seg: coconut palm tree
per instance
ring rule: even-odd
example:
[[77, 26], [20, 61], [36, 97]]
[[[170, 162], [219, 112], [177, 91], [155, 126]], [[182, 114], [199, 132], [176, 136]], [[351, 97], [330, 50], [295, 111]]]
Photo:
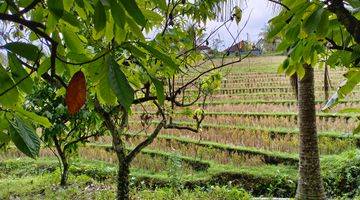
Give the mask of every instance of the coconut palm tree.
[[320, 164], [317, 135], [316, 124], [315, 99], [314, 90], [314, 70], [312, 66], [304, 63], [305, 74], [303, 78], [298, 80], [298, 106], [299, 110], [298, 119], [300, 133], [299, 166], [299, 176], [296, 199], [325, 199], [325, 194], [320, 171]]

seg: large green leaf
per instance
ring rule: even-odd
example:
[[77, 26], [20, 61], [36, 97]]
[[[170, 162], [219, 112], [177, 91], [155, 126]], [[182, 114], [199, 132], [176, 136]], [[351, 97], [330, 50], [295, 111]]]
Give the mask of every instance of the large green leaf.
[[346, 84], [339, 88], [338, 93], [339, 91], [340, 97], [340, 98], [344, 98], [347, 94], [349, 94], [360, 81], [360, 71], [358, 72], [351, 77], [346, 81]]
[[278, 68], [278, 69], [277, 73], [280, 74], [284, 73], [287, 69], [289, 65], [289, 58], [286, 58], [283, 62]]
[[5, 107], [15, 106], [19, 99], [19, 93], [16, 87], [9, 89], [14, 86], [14, 82], [13, 81], [8, 74], [4, 68], [0, 65], [0, 95], [1, 93], [0, 100], [0, 105], [7, 106]]
[[95, 66], [93, 66], [86, 68], [89, 73], [91, 79], [94, 84], [96, 84], [96, 93], [99, 98], [100, 103], [107, 105], [112, 106], [116, 105], [117, 101], [117, 100], [116, 96], [112, 90], [108, 76], [109, 70], [109, 65], [105, 63], [106, 62], [102, 59], [101, 59], [94, 63], [97, 65], [91, 64]]
[[329, 13], [327, 11], [323, 11], [325, 12], [322, 12], [321, 18], [317, 28], [317, 34], [320, 36], [326, 36], [327, 33], [329, 28]]
[[127, 12], [136, 22], [138, 24], [141, 26], [145, 26], [146, 22], [146, 20], [142, 12], [137, 5], [136, 1], [134, 0], [120, 0], [121, 3], [126, 10]]
[[286, 25], [285, 21], [281, 21], [281, 22], [274, 24], [273, 23], [270, 27], [269, 33], [268, 31], [267, 38], [269, 39], [273, 39], [279, 32], [283, 30], [283, 29]]
[[10, 134], [12, 141], [21, 152], [32, 158], [36, 158], [38, 156], [40, 148], [40, 140], [35, 130], [29, 123], [25, 121], [20, 117], [16, 115], [15, 114], [14, 121], [9, 121], [10, 123]]
[[106, 16], [105, 9], [103, 5], [100, 0], [98, 0], [95, 5], [94, 22], [94, 26], [96, 31], [98, 32], [102, 31], [105, 27], [106, 23]]
[[128, 110], [134, 100], [134, 91], [130, 85], [125, 75], [121, 70], [120, 67], [114, 59], [114, 58], [110, 57], [107, 59], [107, 63], [109, 67], [108, 77], [110, 85], [113, 91], [116, 95], [118, 99], [118, 100], [123, 107]]
[[41, 54], [38, 48], [34, 45], [26, 43], [20, 42], [11, 42], [13, 43], [8, 43], [4, 45], [4, 48], [20, 56], [29, 60], [34, 61], [38, 60], [41, 56]]
[[49, 0], [47, 1], [50, 12], [54, 14], [54, 17], [55, 15], [57, 19], [58, 19], [62, 17], [64, 12], [64, 8], [63, 1], [61, 0]]
[[324, 11], [324, 9], [322, 8], [318, 8], [307, 18], [303, 25], [304, 30], [309, 34], [314, 32], [317, 28], [321, 20], [322, 14]]
[[26, 70], [22, 67], [22, 65], [19, 61], [17, 57], [13, 54], [12, 53], [8, 53], [8, 58], [9, 66], [11, 70], [11, 75], [13, 79], [16, 82], [18, 82], [22, 81], [18, 86], [23, 92], [28, 93], [28, 94], [32, 92], [33, 85], [33, 81]]
[[117, 0], [108, 0], [110, 1], [111, 9], [111, 13], [113, 18], [115, 22], [119, 27], [123, 29], [125, 25], [125, 11], [122, 5], [117, 2]]
[[[86, 77], [93, 85], [97, 85], [98, 84], [100, 80], [105, 78], [107, 81], [108, 67], [105, 63], [105, 59], [101, 58], [95, 61], [88, 64], [84, 66], [84, 70]], [[104, 51], [102, 52], [100, 52], [93, 57], [93, 59], [103, 55], [103, 54], [107, 52]]]
[[171, 57], [165, 54], [153, 47], [144, 43], [140, 42], [138, 42], [139, 45], [145, 49], [155, 57], [160, 60], [169, 67], [176, 71], [177, 69], [178, 71], [178, 66]]
[[132, 36], [136, 38], [136, 39], [140, 39], [142, 41], [146, 40], [145, 39], [144, 35], [143, 34], [141, 29], [133, 19], [133, 18], [126, 16], [126, 20], [127, 24], [130, 29], [132, 33]]
[[85, 6], [84, 2], [82, 1], [84, 0], [75, 0], [75, 2], [79, 7], [84, 8]]
[[164, 104], [165, 96], [164, 87], [164, 83], [161, 81], [153, 77], [151, 77], [151, 79], [153, 83], [155, 86], [156, 91], [157, 95], [157, 98], [160, 104], [162, 105]]
[[166, 0], [154, 0], [155, 3], [160, 9], [165, 10], [167, 6], [166, 4]]
[[72, 30], [66, 27], [62, 27], [62, 32], [64, 39], [65, 45], [72, 51], [77, 53], [78, 54], [82, 54], [84, 51], [84, 49], [80, 39], [79, 38]]
[[100, 102], [101, 103], [112, 106], [116, 105], [117, 100], [116, 96], [112, 90], [112, 87], [110, 86], [110, 82], [107, 76], [103, 78], [102, 78], [97, 86], [97, 88], [96, 92], [99, 98]]
[[46, 117], [40, 116], [35, 113], [27, 111], [19, 107], [15, 107], [17, 108], [15, 109], [17, 113], [27, 118], [33, 122], [34, 122], [43, 126], [47, 128], [51, 127], [52, 125]]
[[69, 24], [75, 27], [80, 27], [80, 23], [77, 17], [69, 12], [65, 11], [64, 11], [61, 19], [68, 23]]
[[345, 96], [352, 92], [355, 86], [360, 83], [360, 71], [356, 70], [351, 70], [347, 72], [346, 76], [347, 80], [341, 83], [341, 85], [338, 89], [333, 95], [327, 102], [325, 106], [321, 109], [324, 111], [327, 111], [334, 107], [334, 106], [338, 104], [339, 100], [343, 99]]
[[50, 57], [46, 57], [48, 58], [45, 58], [43, 62], [42, 62], [37, 70], [37, 74], [40, 75], [44, 74], [45, 73], [50, 69], [51, 63]]
[[305, 75], [305, 70], [303, 66], [303, 64], [300, 64], [300, 63], [296, 65], [296, 71], [299, 79], [302, 79]]
[[137, 57], [138, 58], [146, 58], [146, 56], [147, 54], [143, 51], [138, 48], [130, 43], [123, 43], [122, 47], [131, 52], [131, 54]]
[[63, 0], [64, 8], [66, 11], [70, 11], [70, 10], [74, 3], [74, 0]]

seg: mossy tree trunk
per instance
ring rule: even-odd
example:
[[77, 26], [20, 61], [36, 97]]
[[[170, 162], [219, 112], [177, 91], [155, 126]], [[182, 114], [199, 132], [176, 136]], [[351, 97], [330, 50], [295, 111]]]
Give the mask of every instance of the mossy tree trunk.
[[65, 157], [65, 160], [62, 159], [63, 170], [62, 171], [60, 184], [61, 186], [65, 186], [67, 183], [68, 175], [69, 165]]
[[298, 100], [299, 114], [300, 144], [300, 148], [299, 152], [300, 156], [299, 167], [299, 177], [296, 195], [296, 199], [307, 200], [320, 200], [325, 199], [325, 194], [320, 171], [320, 163], [318, 147], [318, 143], [316, 125], [315, 99], [314, 90], [314, 71], [311, 65], [304, 64], [305, 76], [300, 80], [298, 80]]
[[118, 172], [117, 177], [117, 200], [126, 200], [130, 199], [129, 192], [129, 173], [130, 175], [129, 163], [122, 161], [119, 160]]
[[102, 117], [104, 121], [105, 125], [110, 132], [112, 137], [112, 143], [114, 152], [115, 151], [118, 161], [117, 185], [117, 189], [116, 198], [118, 200], [126, 200], [130, 199], [129, 192], [129, 181], [130, 167], [131, 159], [127, 159], [125, 144], [121, 137], [122, 134], [127, 126], [128, 122], [128, 113], [124, 108], [120, 107], [119, 115], [121, 116], [121, 121], [118, 127], [112, 119], [110, 113], [105, 111], [101, 106], [97, 98], [94, 103], [96, 112], [98, 112]]

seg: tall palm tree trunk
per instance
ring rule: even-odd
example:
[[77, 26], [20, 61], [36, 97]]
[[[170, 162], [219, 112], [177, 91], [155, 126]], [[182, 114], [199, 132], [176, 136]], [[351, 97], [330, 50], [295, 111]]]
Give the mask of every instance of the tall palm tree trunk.
[[300, 144], [300, 148], [299, 177], [296, 195], [296, 199], [307, 200], [320, 200], [325, 199], [325, 194], [320, 171], [320, 161], [319, 156], [316, 123], [315, 103], [314, 86], [314, 71], [311, 65], [304, 64], [305, 76], [300, 80], [298, 80], [298, 100], [299, 114]]
[[290, 82], [294, 92], [294, 94], [296, 98], [297, 101], [298, 97], [298, 78], [297, 73], [294, 73], [294, 74], [290, 76]]

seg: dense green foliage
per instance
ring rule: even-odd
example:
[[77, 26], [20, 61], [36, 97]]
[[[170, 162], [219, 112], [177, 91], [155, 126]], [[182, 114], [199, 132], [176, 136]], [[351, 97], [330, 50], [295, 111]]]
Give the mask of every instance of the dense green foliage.
[[330, 196], [339, 196], [349, 198], [353, 198], [356, 196], [360, 196], [360, 183], [359, 179], [360, 175], [360, 150], [357, 150], [346, 152], [339, 155], [325, 158], [322, 161], [322, 166], [325, 184], [325, 188], [327, 189], [327, 194]]
[[[8, 54], [7, 58], [8, 64], [2, 63], [1, 72], [1, 88], [0, 93], [2, 130], [8, 129], [9, 125], [6, 121], [13, 121], [19, 115], [25, 96], [32, 93], [34, 84], [33, 76], [40, 76], [54, 87], [67, 87], [65, 82], [80, 68], [86, 75], [88, 92], [92, 98], [96, 95], [102, 106], [114, 106], [119, 105], [128, 111], [132, 104], [144, 96], [143, 90], [147, 90], [145, 101], [153, 101], [155, 96], [162, 106], [166, 95], [164, 88], [165, 80], [185, 70], [196, 61], [204, 58], [201, 54], [195, 51], [196, 47], [193, 41], [202, 30], [184, 28], [185, 22], [180, 21], [181, 17], [190, 17], [197, 22], [216, 17], [213, 10], [220, 1], [205, 1], [194, 4], [177, 2], [169, 5], [163, 0], [157, 0], [136, 2], [132, 0], [126, 1], [113, 0], [109, 1], [56, 1], [50, 0], [45, 2], [20, 0], [12, 3], [0, 1], [1, 18], [4, 26], [14, 27], [18, 30], [9, 31], [2, 47]], [[23, 119], [29, 120], [36, 125], [50, 126], [47, 120], [32, 113]], [[145, 40], [144, 33], [161, 27], [164, 22], [163, 30], [153, 40]], [[1, 131], [2, 136], [1, 143], [7, 143], [9, 139], [9, 132]], [[173, 100], [186, 86], [180, 90], [172, 93], [167, 99]], [[27, 143], [28, 148], [39, 149], [35, 144]], [[30, 153], [30, 149], [23, 151], [35, 158], [36, 152]], [[21, 40], [18, 42], [10, 41], [10, 36]], [[178, 62], [182, 59], [191, 59], [185, 62]], [[40, 143], [38, 139], [34, 138], [34, 143]]]
[[[172, 170], [177, 170], [175, 161], [171, 161], [174, 162], [164, 174], [150, 175], [143, 171], [135, 169], [132, 170], [133, 178], [131, 178], [133, 186], [132, 195], [139, 196], [146, 199], [163, 199], [158, 197], [163, 197], [184, 199], [191, 198], [215, 198], [231, 199], [235, 197], [237, 199], [241, 196], [247, 196], [242, 190], [236, 189], [237, 184], [246, 188], [255, 195], [280, 196], [288, 197], [294, 194], [296, 186], [296, 170], [278, 167], [262, 167], [264, 168], [250, 167], [241, 170], [221, 167], [211, 169], [209, 172], [200, 173], [194, 177], [182, 177], [181, 172]], [[0, 167], [1, 171], [0, 175], [1, 179], [0, 184], [4, 190], [1, 190], [0, 197], [7, 198], [10, 194], [16, 196], [32, 198], [39, 197], [50, 199], [55, 195], [65, 198], [72, 196], [98, 198], [114, 197], [112, 192], [113, 188], [114, 174], [117, 172], [115, 166], [100, 162], [81, 160], [83, 159], [75, 160], [74, 164], [70, 169], [69, 186], [65, 188], [55, 186], [59, 180], [59, 171], [55, 159], [40, 159], [36, 161], [24, 159], [24, 161], [10, 160], [1, 163]], [[334, 156], [328, 156], [322, 159], [322, 172], [328, 196], [334, 198], [350, 198], [355, 199], [359, 194], [359, 182], [355, 177], [359, 177], [359, 158], [360, 152], [356, 150], [347, 152]], [[235, 181], [240, 177], [247, 180], [241, 183]], [[216, 187], [211, 186], [212, 182], [219, 184], [225, 186]], [[224, 187], [231, 182], [232, 187]], [[176, 179], [176, 185], [171, 183]], [[148, 188], [158, 188], [154, 191]], [[11, 185], [17, 185], [17, 187], [11, 187]], [[205, 176], [208, 180], [204, 180]], [[187, 187], [192, 189], [185, 189]]]
[[[0, 147], [6, 146], [11, 141], [24, 153], [33, 158], [39, 156], [40, 140], [33, 126], [39, 127], [46, 144], [56, 148], [64, 168], [61, 185], [66, 185], [67, 153], [77, 149], [77, 143], [84, 142], [98, 131], [104, 133], [99, 127], [104, 125], [113, 139], [113, 146], [119, 162], [118, 187], [117, 199], [128, 199], [129, 185], [128, 181], [130, 163], [140, 151], [152, 142], [163, 128], [183, 129], [174, 123], [167, 113], [172, 111], [175, 107], [186, 107], [193, 104], [204, 95], [204, 100], [219, 86], [221, 75], [212, 74], [208, 79], [202, 80], [207, 74], [228, 64], [224, 62], [211, 68], [203, 68], [198, 62], [208, 58], [196, 50], [206, 41], [197, 40], [204, 32], [202, 26], [207, 20], [214, 19], [220, 7], [221, 0], [195, 1], [197, 2], [154, 0], [141, 1], [129, 0], [97, 0], [93, 1], [81, 0], [71, 0], [61, 1], [55, 0], [39, 1], [19, 0], [15, 1], [0, 1], [0, 18], [3, 26], [9, 29], [1, 47], [7, 55], [7, 63], [0, 63], [0, 115], [2, 123], [0, 131]], [[152, 134], [130, 150], [124, 145], [124, 138], [132, 105], [149, 103], [157, 106], [161, 120]], [[191, 99], [179, 96], [194, 85], [200, 85], [198, 95]], [[203, 111], [198, 109], [193, 118], [198, 124], [196, 129], [186, 128], [197, 132], [204, 117]], [[235, 19], [239, 23], [241, 19], [241, 9], [237, 7], [234, 14], [225, 23]], [[185, 77], [192, 78], [180, 87], [175, 87], [175, 80]], [[65, 107], [62, 103], [63, 88], [66, 88], [66, 100], [69, 116], [65, 112]], [[51, 84], [47, 87], [34, 88], [35, 84]], [[77, 112], [83, 106], [85, 96], [87, 101], [84, 111]], [[195, 69], [200, 68], [196, 76], [189, 76]], [[148, 33], [155, 34], [152, 38], [146, 39]], [[185, 19], [191, 19], [191, 27]], [[77, 76], [82, 85], [77, 85]], [[24, 107], [29, 110], [21, 112]], [[25, 112], [25, 117], [19, 116]], [[41, 97], [42, 102], [36, 100]], [[74, 79], [75, 85], [71, 84]]]
[[[360, 19], [360, 13], [358, 9], [360, 5], [358, 1], [349, 0], [347, 1], [307, 1], [303, 0], [294, 2], [290, 1], [282, 1], [283, 8], [280, 14], [271, 20], [271, 26], [267, 37], [271, 38], [277, 35], [282, 37], [282, 41], [278, 48], [279, 51], [287, 51], [288, 57], [278, 69], [279, 72], [284, 72], [290, 76], [297, 73], [300, 78], [304, 76], [304, 69], [302, 65], [305, 63], [314, 66], [322, 66], [327, 65], [331, 67], [346, 67], [349, 69], [345, 76], [346, 80], [332, 97], [324, 108], [324, 110], [328, 110], [349, 94], [360, 81], [360, 74], [358, 70], [360, 58], [360, 42], [358, 30], [360, 26], [359, 17]], [[348, 7], [344, 7], [345, 2]]]

